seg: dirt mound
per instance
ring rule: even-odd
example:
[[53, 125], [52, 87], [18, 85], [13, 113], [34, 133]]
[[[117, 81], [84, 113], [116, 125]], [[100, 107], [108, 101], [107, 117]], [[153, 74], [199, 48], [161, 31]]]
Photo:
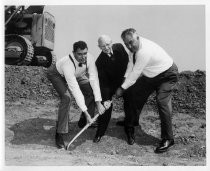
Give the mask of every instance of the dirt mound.
[[[206, 111], [206, 73], [207, 72], [198, 70], [194, 72], [190, 71], [184, 71], [180, 73], [179, 74], [179, 79], [176, 87], [173, 93], [173, 111], [175, 112], [193, 114], [191, 115], [198, 116], [205, 115]], [[148, 104], [151, 105], [155, 108], [154, 104], [156, 104], [155, 99], [155, 94], [152, 94], [148, 101]]]
[[[56, 98], [58, 100], [58, 96], [51, 84], [46, 77], [45, 73], [46, 69], [42, 67], [26, 66], [5, 66], [5, 101], [16, 101], [22, 98], [22, 99], [35, 100], [39, 103], [45, 103], [45, 100]], [[195, 115], [200, 115], [205, 114], [206, 110], [206, 72], [198, 70], [194, 72], [188, 71], [181, 72], [179, 75], [179, 79], [177, 87], [174, 91], [174, 99], [173, 104], [174, 112], [189, 113]], [[122, 99], [118, 100], [114, 100], [114, 111], [120, 112], [123, 110], [122, 103]], [[149, 99], [147, 104], [155, 108], [156, 104], [155, 97], [154, 93]], [[72, 104], [77, 108], [74, 99]]]
[[198, 70], [194, 72], [187, 71], [183, 72], [181, 72], [179, 76], [178, 89], [176, 89], [174, 97], [174, 106], [176, 111], [184, 113], [204, 114], [206, 113], [206, 73], [207, 72]]
[[21, 98], [32, 100], [36, 100], [41, 102], [41, 101], [49, 99], [57, 95], [51, 84], [47, 79], [45, 73], [46, 69], [41, 67], [27, 66], [12, 66], [6, 65], [5, 70], [5, 100], [8, 101], [15, 101]]

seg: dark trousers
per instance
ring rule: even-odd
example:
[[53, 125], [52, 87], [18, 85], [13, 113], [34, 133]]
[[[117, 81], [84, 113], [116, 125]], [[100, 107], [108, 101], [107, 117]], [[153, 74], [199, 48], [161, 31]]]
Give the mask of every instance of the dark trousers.
[[[51, 82], [56, 91], [59, 95], [61, 100], [59, 106], [58, 113], [57, 132], [58, 133], [68, 133], [68, 129], [69, 115], [71, 100], [70, 89], [69, 91], [67, 83], [65, 79], [65, 78], [60, 75], [55, 66], [56, 65], [52, 65], [47, 71], [47, 73], [46, 73], [48, 78]], [[94, 116], [95, 108], [95, 102], [93, 92], [87, 77], [85, 75], [78, 78], [77, 79], [79, 85], [82, 92], [84, 96], [86, 105], [88, 109], [88, 111], [92, 118]]]
[[178, 71], [177, 67], [174, 63], [169, 69], [164, 72], [153, 78], [150, 78], [143, 76], [138, 79], [135, 84], [126, 90], [124, 95], [124, 99], [125, 121], [125, 127], [130, 128], [134, 128], [136, 118], [138, 118], [142, 109], [148, 98], [155, 90], [156, 92], [156, 99], [160, 118], [161, 122], [161, 138], [164, 139], [173, 139], [172, 122], [171, 118], [172, 112], [172, 102], [171, 104], [172, 96], [172, 90], [173, 90], [178, 79]]
[[[110, 108], [107, 110], [106, 110], [104, 114], [99, 116], [98, 119], [98, 128], [96, 134], [99, 136], [103, 136], [105, 133], [107, 129], [109, 122], [111, 118], [112, 108], [113, 110], [113, 104], [111, 104]], [[117, 89], [120, 85], [111, 85], [113, 86], [100, 87], [101, 91], [102, 99], [102, 103], [108, 100], [112, 100], [112, 98], [115, 93]], [[139, 120], [137, 117], [140, 117], [136, 115], [136, 118], [135, 117], [134, 122], [135, 125], [138, 123], [135, 121]], [[124, 95], [123, 98], [124, 100]]]
[[[107, 128], [110, 120], [113, 107], [113, 104], [111, 104], [110, 108], [107, 110], [106, 110], [104, 114], [99, 116], [98, 119], [98, 126], [96, 134], [99, 136], [103, 136], [104, 135]], [[102, 104], [104, 101], [111, 100], [112, 100], [112, 96], [113, 96], [117, 88], [114, 85], [113, 87], [109, 86], [110, 87], [103, 87], [99, 88], [101, 89], [102, 100]]]

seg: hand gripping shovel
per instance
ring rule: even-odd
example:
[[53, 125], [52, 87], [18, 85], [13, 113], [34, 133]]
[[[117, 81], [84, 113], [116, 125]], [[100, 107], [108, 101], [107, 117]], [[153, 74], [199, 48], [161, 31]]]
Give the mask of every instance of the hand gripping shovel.
[[[68, 150], [71, 144], [85, 131], [90, 125], [94, 123], [99, 116], [101, 114], [99, 114], [95, 115], [95, 116], [90, 123], [86, 124], [86, 126], [81, 130], [80, 131], [77, 135], [76, 133], [76, 135], [68, 144], [66, 148], [66, 150]], [[104, 106], [106, 110], [109, 109], [110, 105], [111, 106], [112, 101], [109, 100], [104, 102]]]

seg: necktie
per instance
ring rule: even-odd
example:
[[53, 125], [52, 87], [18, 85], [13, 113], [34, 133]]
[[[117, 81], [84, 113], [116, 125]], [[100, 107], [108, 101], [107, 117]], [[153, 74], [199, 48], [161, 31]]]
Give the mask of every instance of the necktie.
[[113, 54], [111, 53], [110, 52], [109, 56], [112, 61], [116, 60], [115, 59]]
[[80, 63], [78, 65], [79, 67], [83, 67], [81, 66], [84, 64]]
[[134, 53], [133, 56], [133, 63], [134, 65], [136, 61], [135, 56], [136, 53]]
[[111, 56], [114, 54], [110, 53], [108, 55], [109, 57], [113, 57]]

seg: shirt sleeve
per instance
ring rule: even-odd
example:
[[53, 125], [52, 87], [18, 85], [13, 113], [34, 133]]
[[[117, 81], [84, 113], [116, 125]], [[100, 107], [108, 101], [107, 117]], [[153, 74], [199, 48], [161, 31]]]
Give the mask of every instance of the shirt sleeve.
[[[122, 83], [122, 88], [127, 89], [134, 84], [141, 74], [144, 68], [148, 63], [150, 59], [150, 56], [146, 55], [140, 55], [140, 54], [138, 51], [136, 54], [136, 61], [134, 66], [133, 64], [133, 68], [132, 68], [130, 73], [128, 73], [128, 75], [125, 80], [123, 84]], [[130, 61], [128, 61], [133, 63], [131, 59], [129, 57]]]
[[92, 55], [89, 54], [88, 62], [89, 62], [88, 68], [89, 80], [91, 86], [93, 90], [94, 98], [95, 96], [95, 101], [102, 101], [100, 88], [99, 86], [99, 82], [97, 69], [95, 64], [95, 60]]
[[[81, 91], [75, 76], [74, 73], [75, 75], [75, 69], [73, 65], [73, 63], [66, 63], [62, 65], [62, 68], [64, 76], [67, 82], [68, 86], [74, 97], [77, 104], [82, 111], [86, 111], [87, 109], [86, 105], [85, 104], [85, 100], [83, 95]], [[73, 66], [70, 66], [71, 65]]]

